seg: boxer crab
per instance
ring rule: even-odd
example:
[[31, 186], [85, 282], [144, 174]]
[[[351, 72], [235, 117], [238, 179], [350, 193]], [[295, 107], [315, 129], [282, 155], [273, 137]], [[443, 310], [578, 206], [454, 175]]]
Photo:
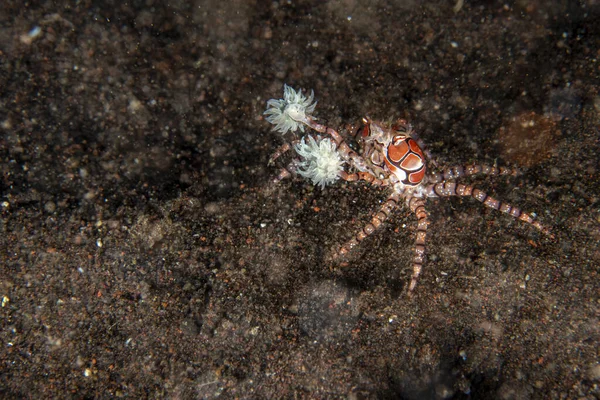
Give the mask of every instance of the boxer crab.
[[550, 236], [549, 230], [534, 219], [535, 215], [523, 212], [519, 208], [493, 198], [473, 186], [455, 182], [460, 178], [475, 175], [516, 175], [517, 171], [508, 168], [475, 164], [448, 168], [440, 172], [428, 171], [427, 162], [431, 157], [409, 123], [400, 119], [392, 126], [366, 118], [362, 119], [365, 125], [359, 132], [360, 154], [353, 150], [345, 139], [335, 130], [317, 122], [311, 115], [316, 105], [312, 91], [308, 97], [284, 84], [284, 98], [279, 100], [272, 99], [267, 102], [266, 120], [274, 125], [274, 129], [284, 134], [288, 131], [304, 130], [306, 126], [317, 133], [307, 135], [299, 141], [284, 144], [271, 157], [270, 164], [293, 148], [300, 157], [281, 170], [275, 179], [275, 183], [294, 175], [299, 175], [323, 187], [341, 179], [348, 182], [363, 181], [369, 184], [385, 188], [391, 193], [369, 223], [364, 226], [334, 254], [334, 258], [344, 256], [380, 227], [403, 199], [417, 219], [417, 229], [412, 262], [412, 275], [408, 290], [409, 295], [415, 289], [425, 258], [427, 230], [429, 223], [429, 214], [426, 208], [427, 198], [458, 196], [467, 196], [475, 198], [486, 206], [505, 213], [532, 226]]

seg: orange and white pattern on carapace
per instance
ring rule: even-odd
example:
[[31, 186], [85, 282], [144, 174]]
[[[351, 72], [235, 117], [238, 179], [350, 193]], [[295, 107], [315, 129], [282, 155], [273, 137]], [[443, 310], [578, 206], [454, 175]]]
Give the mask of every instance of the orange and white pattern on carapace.
[[414, 139], [407, 136], [397, 135], [387, 147], [387, 153], [385, 158], [387, 166], [393, 174], [397, 176], [402, 183], [413, 186], [419, 184], [424, 178], [426, 170], [425, 163], [425, 158], [422, 150]]

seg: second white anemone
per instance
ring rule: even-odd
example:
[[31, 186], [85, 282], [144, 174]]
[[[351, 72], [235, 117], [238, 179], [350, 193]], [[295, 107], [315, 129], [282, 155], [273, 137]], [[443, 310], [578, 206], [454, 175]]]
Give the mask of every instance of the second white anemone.
[[334, 141], [329, 138], [322, 138], [317, 135], [317, 140], [312, 136], [306, 136], [294, 147], [295, 151], [303, 158], [298, 164], [297, 173], [307, 179], [311, 180], [314, 185], [320, 185], [322, 189], [327, 185], [331, 184], [338, 180], [343, 169], [344, 162], [337, 150]]

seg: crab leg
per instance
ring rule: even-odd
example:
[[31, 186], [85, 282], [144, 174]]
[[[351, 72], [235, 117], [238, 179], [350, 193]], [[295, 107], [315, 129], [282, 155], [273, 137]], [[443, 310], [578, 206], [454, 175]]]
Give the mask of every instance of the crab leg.
[[496, 176], [517, 176], [520, 172], [515, 168], [500, 167], [476, 164], [472, 164], [470, 165], [461, 165], [448, 168], [440, 172], [435, 171], [430, 174], [429, 177], [431, 183], [439, 183], [448, 180], [457, 179], [463, 177], [481, 174], [481, 175]]
[[546, 234], [552, 236], [549, 230], [539, 222], [535, 220], [532, 215], [524, 212], [519, 208], [498, 200], [488, 195], [484, 192], [470, 185], [466, 185], [452, 182], [441, 182], [429, 186], [428, 189], [432, 190], [434, 194], [441, 197], [460, 196], [470, 196], [481, 202], [488, 207], [506, 213], [514, 218], [529, 224]]
[[291, 143], [287, 142], [277, 148], [270, 158], [269, 157], [268, 165], [272, 165], [276, 160], [284, 154], [291, 150], [293, 145], [297, 144], [300, 141], [296, 140]]
[[391, 183], [389, 179], [379, 179], [374, 175], [370, 173], [366, 172], [358, 172], [349, 174], [345, 171], [340, 172], [340, 177], [344, 180], [348, 182], [353, 182], [361, 180], [366, 182], [374, 186], [389, 186]]
[[421, 198], [411, 197], [407, 199], [407, 203], [411, 211], [415, 213], [418, 222], [417, 227], [417, 231], [414, 248], [413, 261], [413, 272], [408, 290], [408, 294], [411, 295], [416, 286], [419, 277], [422, 269], [422, 266], [425, 260], [426, 243], [427, 229], [429, 224], [428, 213], [425, 207], [425, 199]]
[[341, 247], [336, 255], [334, 255], [334, 259], [345, 255], [358, 245], [362, 241], [377, 230], [390, 215], [393, 209], [397, 207], [401, 194], [393, 192], [383, 204], [378, 211], [372, 218], [370, 223], [368, 223], [349, 240]]

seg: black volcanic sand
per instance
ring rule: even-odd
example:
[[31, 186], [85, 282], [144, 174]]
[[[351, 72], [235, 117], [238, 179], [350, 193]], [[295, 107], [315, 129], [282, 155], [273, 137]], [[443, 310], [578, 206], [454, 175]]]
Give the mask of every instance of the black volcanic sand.
[[[0, 394], [3, 398], [125, 398], [570, 399], [597, 399], [600, 395], [599, 339], [600, 189], [598, 170], [600, 111], [600, 3], [596, 1], [429, 1], [427, 7], [416, 1], [277, 1], [133, 1], [24, 2], [4, 0], [0, 6], [0, 130], [1, 180], [0, 289], [1, 311]], [[331, 262], [330, 254], [368, 221], [388, 192], [359, 183], [339, 183], [322, 190], [301, 179], [269, 185], [278, 170], [267, 165], [270, 154], [292, 136], [281, 137], [262, 117], [267, 99], [281, 97], [284, 83], [316, 93], [316, 118], [343, 131], [366, 115], [382, 120], [409, 119], [441, 167], [474, 162], [522, 167], [521, 176], [466, 180], [502, 199], [536, 213], [555, 238], [469, 199], [429, 200], [428, 259], [413, 297], [407, 297], [416, 220], [405, 206], [343, 262]]]

